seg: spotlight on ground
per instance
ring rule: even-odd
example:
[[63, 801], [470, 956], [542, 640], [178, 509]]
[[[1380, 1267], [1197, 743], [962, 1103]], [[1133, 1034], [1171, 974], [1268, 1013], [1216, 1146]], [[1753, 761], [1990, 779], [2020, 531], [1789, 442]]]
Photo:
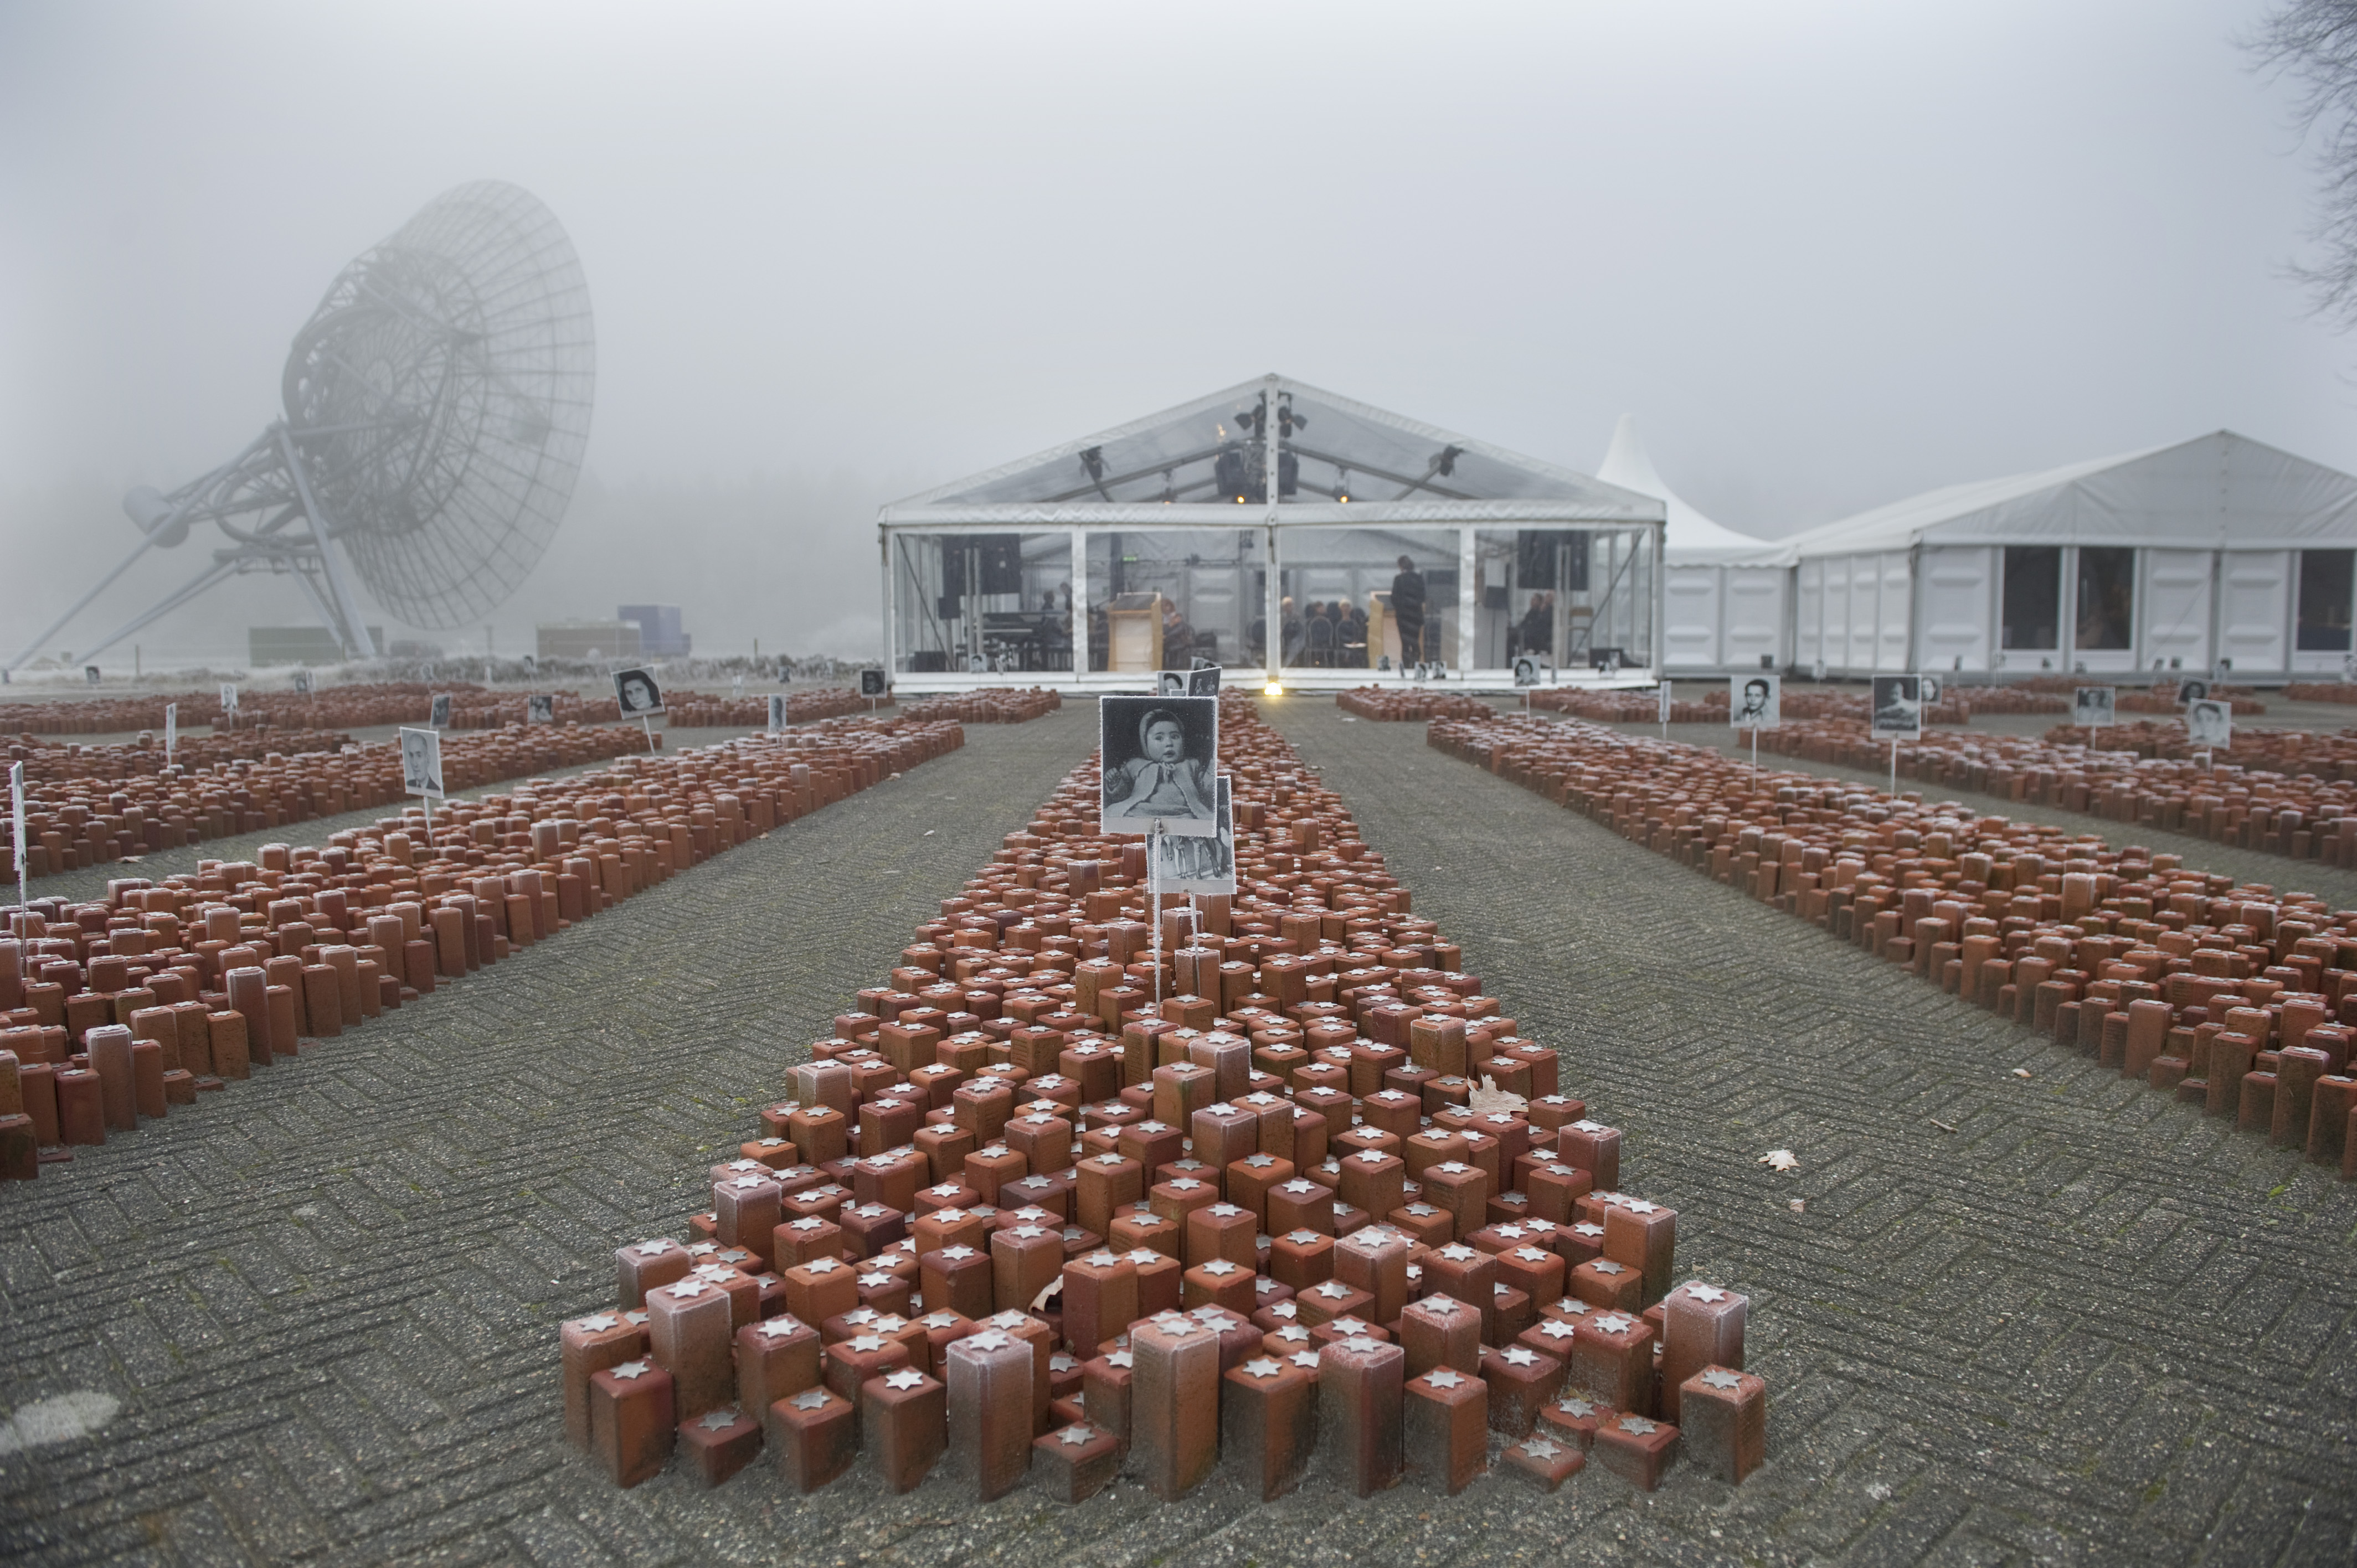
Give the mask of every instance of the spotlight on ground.
[[1264, 694], [1270, 697], [1282, 696], [1284, 689], [1279, 683], [1272, 682], [1265, 684], [1264, 688]]

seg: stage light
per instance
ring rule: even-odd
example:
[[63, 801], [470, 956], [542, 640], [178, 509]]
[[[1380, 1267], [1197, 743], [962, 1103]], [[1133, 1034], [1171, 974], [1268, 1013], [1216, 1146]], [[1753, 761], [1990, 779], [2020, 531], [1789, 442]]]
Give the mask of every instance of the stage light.
[[1270, 697], [1277, 697], [1283, 695], [1283, 689], [1280, 683], [1272, 682], [1265, 684], [1264, 688], [1264, 695]]

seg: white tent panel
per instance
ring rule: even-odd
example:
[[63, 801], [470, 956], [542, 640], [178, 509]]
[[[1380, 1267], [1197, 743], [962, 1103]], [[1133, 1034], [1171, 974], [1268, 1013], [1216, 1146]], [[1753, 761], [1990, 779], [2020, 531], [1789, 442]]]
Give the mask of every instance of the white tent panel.
[[1794, 630], [1792, 659], [1795, 668], [1808, 671], [1827, 660], [1824, 638], [1825, 602], [1824, 563], [1818, 559], [1804, 560], [1793, 570], [1793, 618]]
[[1721, 665], [1720, 637], [1723, 623], [1721, 569], [1714, 565], [1673, 565], [1666, 569], [1664, 640], [1666, 664], [1673, 670], [1715, 670]]
[[2156, 549], [2143, 551], [2139, 607], [2143, 628], [2141, 653], [2144, 665], [2187, 670], [2206, 670], [2211, 662], [2212, 576], [2215, 558], [2211, 551]]
[[2220, 653], [2236, 671], [2278, 671], [2287, 668], [2292, 556], [2289, 551], [2230, 551], [2222, 553]]
[[1912, 565], [1907, 552], [1891, 552], [1880, 555], [1876, 562], [1878, 579], [1878, 618], [1874, 668], [1884, 672], [1905, 672], [1910, 668], [1910, 638], [1912, 605]]
[[1927, 548], [1923, 553], [1922, 624], [1919, 661], [1925, 670], [1982, 671], [1990, 668], [1991, 632], [1996, 618], [1994, 604], [1996, 551], [1991, 547], [1953, 549]]
[[1762, 659], [1780, 665], [1785, 658], [1784, 634], [1790, 572], [1780, 567], [1749, 567], [1729, 564], [1715, 568], [1722, 576], [1721, 595], [1723, 634], [1720, 651], [1724, 665], [1731, 671], [1760, 667]]

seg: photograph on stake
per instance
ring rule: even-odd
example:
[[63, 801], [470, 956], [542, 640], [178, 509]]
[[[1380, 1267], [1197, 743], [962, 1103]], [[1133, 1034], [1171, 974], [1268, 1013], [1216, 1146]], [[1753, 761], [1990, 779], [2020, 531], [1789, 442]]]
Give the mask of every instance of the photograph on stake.
[[1168, 833], [1148, 838], [1150, 865], [1156, 885], [1163, 894], [1233, 894], [1236, 890], [1233, 814], [1229, 775], [1217, 776], [1217, 832], [1211, 836], [1183, 836]]
[[1144, 833], [1159, 822], [1164, 832], [1182, 836], [1213, 837], [1218, 832], [1216, 768], [1218, 744], [1218, 700], [1211, 697], [1124, 696], [1101, 698], [1100, 734], [1103, 765], [1101, 822], [1103, 832]]

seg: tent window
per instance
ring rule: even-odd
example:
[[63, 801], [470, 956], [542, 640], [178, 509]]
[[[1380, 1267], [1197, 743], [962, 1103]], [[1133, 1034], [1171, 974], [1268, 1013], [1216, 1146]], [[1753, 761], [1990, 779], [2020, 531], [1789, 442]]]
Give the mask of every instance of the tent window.
[[2007, 547], [2003, 555], [2002, 647], [2007, 650], [2053, 650], [2058, 649], [2061, 550], [2058, 547]]
[[2357, 577], [2357, 550], [2311, 550], [2301, 552], [2297, 646], [2299, 650], [2348, 651], [2352, 646], [2352, 577]]
[[2082, 548], [2078, 552], [2077, 610], [2074, 641], [2075, 650], [2124, 650], [2132, 648], [2133, 624], [2135, 550], [2116, 547]]

